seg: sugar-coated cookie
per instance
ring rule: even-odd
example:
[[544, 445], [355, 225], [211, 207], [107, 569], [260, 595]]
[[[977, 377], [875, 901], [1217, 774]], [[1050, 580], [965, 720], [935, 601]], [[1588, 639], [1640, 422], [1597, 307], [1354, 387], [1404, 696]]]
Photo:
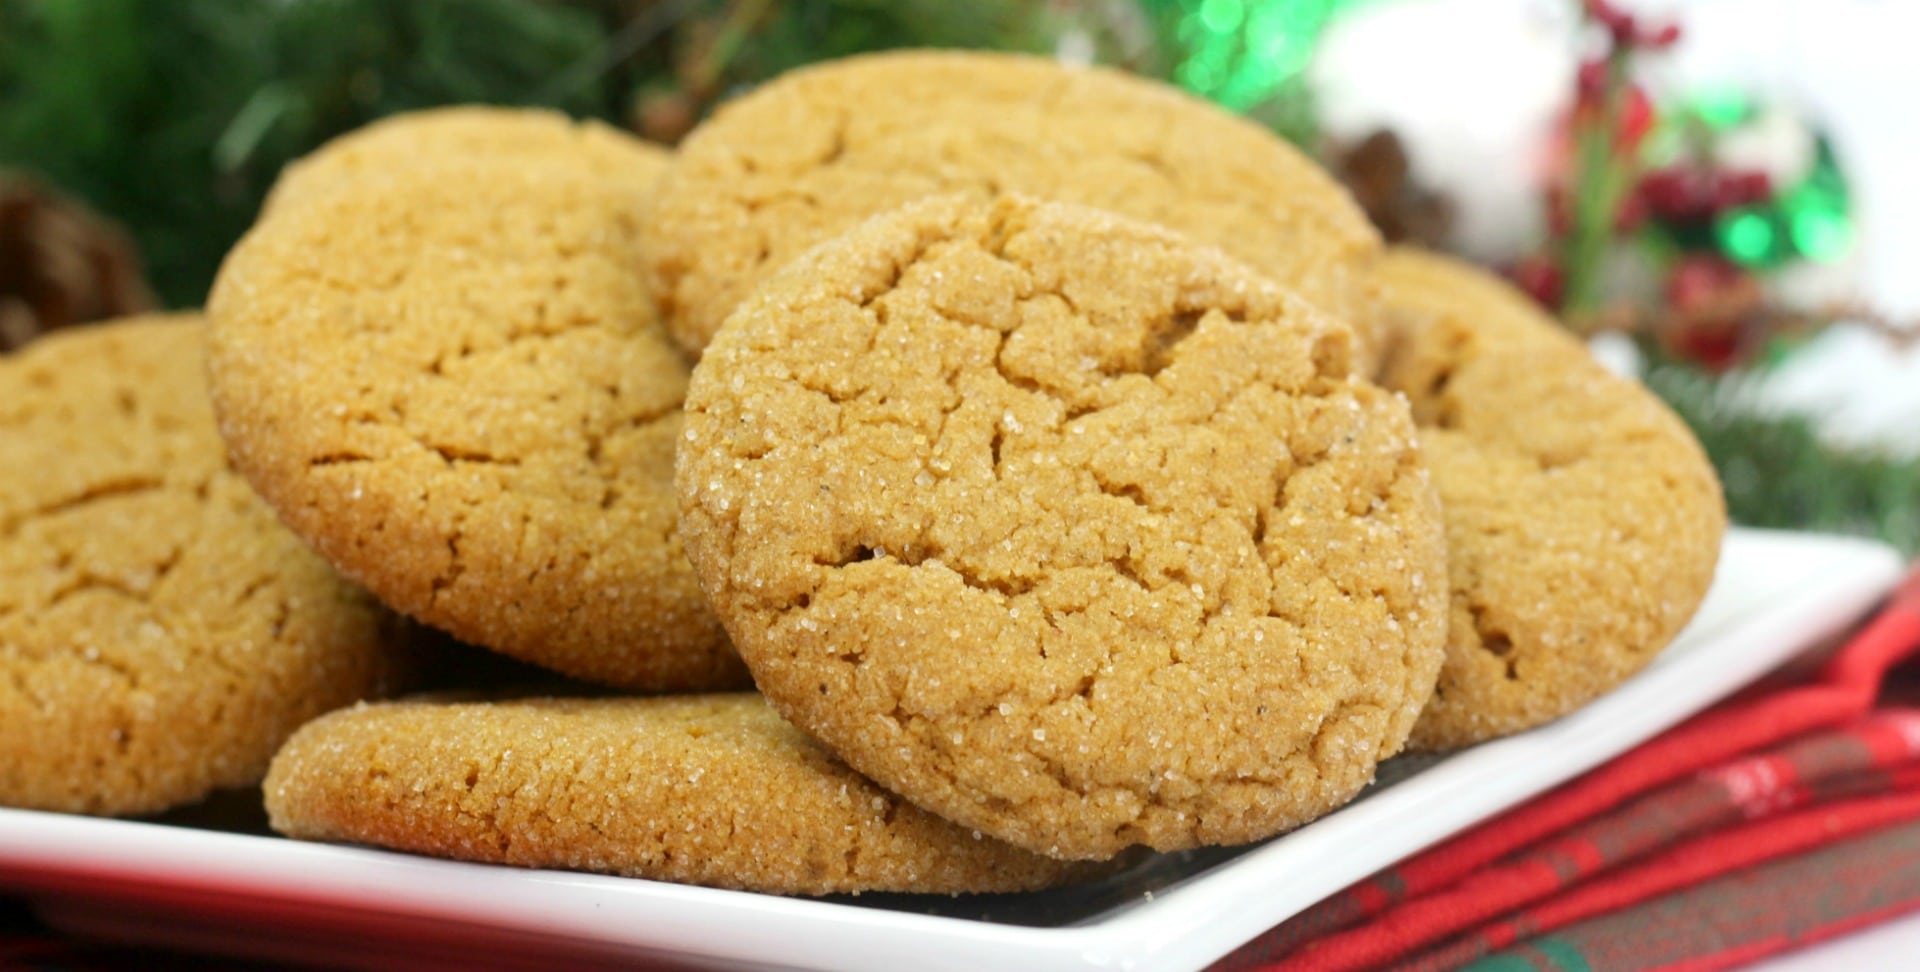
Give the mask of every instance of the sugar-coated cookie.
[[203, 324], [195, 317], [129, 319], [43, 338], [0, 362], [0, 805], [103, 815], [145, 814], [201, 799], [216, 788], [254, 785], [277, 747], [298, 725], [327, 710], [382, 692], [404, 629], [396, 619], [304, 547], [229, 467], [205, 397]]
[[647, 195], [649, 155], [639, 153], [631, 184], [576, 162], [478, 154], [374, 174], [269, 215], [228, 256], [210, 300], [212, 398], [236, 464], [288, 524], [336, 566], [401, 611], [467, 640], [578, 678], [639, 690], [739, 687], [747, 677], [700, 593], [677, 539], [671, 468], [688, 368], [659, 326], [637, 267], [638, 211]]
[[697, 355], [736, 304], [789, 259], [873, 215], [933, 194], [1018, 192], [1090, 205], [1174, 228], [1231, 253], [1344, 320], [1370, 327], [1374, 312], [1359, 287], [1359, 263], [1378, 250], [1377, 234], [1342, 188], [1298, 150], [1254, 124], [1165, 85], [1104, 68], [1068, 66], [1045, 58], [987, 52], [905, 51], [855, 57], [791, 72], [724, 106], [679, 147], [647, 227], [648, 260], [663, 315], [685, 348]]
[[1726, 522], [1723, 498], [1713, 469], [1688, 429], [1644, 387], [1608, 372], [1522, 293], [1482, 270], [1449, 258], [1396, 248], [1376, 268], [1390, 332], [1382, 383], [1409, 396], [1445, 513], [1452, 601], [1448, 653], [1434, 697], [1409, 743], [1419, 749], [1450, 749], [1519, 731], [1571, 712], [1642, 668], [1677, 634], [1702, 600], [1712, 579]]
[[1349, 799], [1400, 745], [1432, 688], [1445, 630], [1445, 568], [1440, 516], [1404, 402], [1352, 373], [1353, 333], [1216, 249], [1099, 210], [1014, 196], [988, 201], [966, 196], [929, 199], [871, 221], [800, 258], [733, 313], [694, 372], [679, 463], [683, 537], [704, 585], [766, 696], [787, 716], [865, 774], [935, 813], [1052, 857], [1101, 859], [1137, 843], [1163, 850], [1255, 840], [1305, 822]]
[[782, 720], [755, 694], [587, 700], [538, 699], [450, 704], [415, 702], [363, 706], [333, 714], [304, 728], [276, 758], [264, 788], [274, 829], [297, 838], [360, 843], [473, 861], [593, 871], [728, 888], [805, 895], [870, 891], [949, 893], [1032, 890], [1094, 875], [1091, 869], [1027, 853], [933, 817], [865, 780]]
[[669, 156], [665, 150], [636, 139], [594, 120], [577, 121], [549, 110], [468, 105], [423, 110], [390, 116], [338, 137], [285, 169], [262, 205], [266, 215], [394, 170], [466, 158], [539, 164], [552, 162], [591, 172], [631, 186], [645, 187], [665, 170]]

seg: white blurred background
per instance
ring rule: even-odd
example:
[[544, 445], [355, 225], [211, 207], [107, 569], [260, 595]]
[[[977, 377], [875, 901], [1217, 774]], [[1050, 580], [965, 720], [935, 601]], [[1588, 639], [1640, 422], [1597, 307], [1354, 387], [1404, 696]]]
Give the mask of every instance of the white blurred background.
[[[1577, 54], [1575, 14], [1566, 0], [1405, 0], [1360, 8], [1331, 27], [1311, 72], [1324, 124], [1335, 136], [1358, 136], [1381, 126], [1393, 129], [1407, 142], [1416, 180], [1448, 192], [1457, 202], [1457, 242], [1477, 257], [1496, 262], [1514, 257], [1541, 234], [1539, 195], [1530, 191], [1553, 120], [1567, 107]], [[1830, 135], [1853, 192], [1856, 244], [1851, 256], [1837, 264], [1810, 268], [1784, 284], [1810, 298], [1856, 297], [1905, 321], [1920, 322], [1920, 2], [1904, 0], [1620, 0], [1620, 6], [1651, 16], [1669, 15], [1682, 25], [1685, 35], [1673, 52], [1649, 58], [1647, 76], [1656, 96], [1733, 88], [1811, 121]], [[1899, 350], [1862, 328], [1841, 326], [1824, 333], [1755, 384], [1755, 407], [1800, 410], [1820, 416], [1831, 439], [1861, 446], [1920, 456], [1920, 346]], [[1792, 147], [1760, 144], [1756, 152], [1792, 155]]]

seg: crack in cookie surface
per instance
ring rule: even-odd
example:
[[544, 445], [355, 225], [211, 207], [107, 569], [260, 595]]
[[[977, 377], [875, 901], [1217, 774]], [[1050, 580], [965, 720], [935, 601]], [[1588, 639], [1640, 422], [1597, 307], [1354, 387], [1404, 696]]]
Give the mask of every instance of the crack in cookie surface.
[[1353, 268], [1379, 248], [1374, 230], [1336, 184], [1296, 150], [1256, 127], [1175, 91], [1104, 69], [1066, 67], [1043, 59], [1000, 54], [918, 51], [865, 56], [794, 72], [727, 105], [682, 145], [649, 222], [648, 262], [666, 319], [685, 348], [698, 354], [733, 307], [789, 259], [875, 214], [930, 195], [1026, 193], [1090, 205], [1168, 226], [1225, 249], [1342, 318], [1359, 319], [1364, 303]]
[[303, 722], [326, 710], [381, 691], [399, 646], [394, 620], [365, 593], [349, 585], [286, 531], [226, 462], [202, 384], [204, 327], [194, 318], [131, 319], [41, 340], [0, 365], [0, 554], [0, 805], [112, 815], [151, 812], [199, 799], [216, 788], [253, 785], [279, 742]]
[[1711, 582], [1726, 521], [1719, 486], [1711, 466], [1685, 426], [1645, 389], [1609, 373], [1522, 294], [1468, 264], [1410, 250], [1395, 250], [1379, 263], [1376, 273], [1389, 311], [1390, 340], [1381, 382], [1408, 395], [1442, 501], [1449, 548], [1452, 611], [1448, 654], [1434, 698], [1409, 744], [1420, 749], [1451, 749], [1522, 730], [1565, 714], [1617, 684], [1651, 661], [1691, 616]]
[[[657, 323], [637, 266], [638, 213], [663, 160], [631, 142], [620, 149], [630, 166], [615, 179], [584, 157], [497, 152], [422, 160], [389, 171], [369, 166], [280, 207], [240, 245], [224, 270], [212, 300], [215, 401], [238, 465], [285, 519], [330, 560], [398, 609], [472, 642], [587, 680], [642, 690], [735, 687], [746, 679], [680, 551], [670, 473], [688, 368]], [[581, 133], [544, 119], [531, 130], [576, 142]]]
[[679, 467], [683, 531], [696, 566], [761, 686], [777, 706], [863, 771], [940, 813], [1042, 853], [1097, 858], [1139, 841], [1162, 849], [1251, 840], [1300, 823], [1350, 797], [1409, 729], [1438, 664], [1444, 574], [1437, 514], [1403, 403], [1351, 374], [1351, 333], [1212, 249], [1093, 210], [1010, 197], [992, 204], [945, 197], [875, 220], [802, 260], [740, 309], [695, 373]]
[[741, 694], [588, 700], [530, 699], [461, 704], [404, 703], [361, 707], [313, 723], [282, 751], [264, 788], [274, 828], [299, 838], [356, 842], [461, 859], [539, 867], [562, 867], [765, 892], [812, 895], [869, 891], [948, 893], [1030, 890], [1098, 876], [1101, 869], [1033, 856], [940, 819], [863, 779], [776, 715], [758, 695]]

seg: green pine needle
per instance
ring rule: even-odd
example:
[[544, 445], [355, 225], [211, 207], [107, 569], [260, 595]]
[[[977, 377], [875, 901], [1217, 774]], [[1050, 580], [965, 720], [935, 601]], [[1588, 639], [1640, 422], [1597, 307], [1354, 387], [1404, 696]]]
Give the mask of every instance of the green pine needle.
[[[136, 242], [157, 291], [173, 307], [200, 304], [224, 254], [246, 229], [282, 166], [338, 134], [394, 112], [460, 103], [540, 106], [617, 122], [641, 89], [681, 84], [675, 50], [733, 15], [740, 0], [293, 0], [0, 0], [0, 168], [21, 168], [51, 182], [125, 226]], [[729, 51], [717, 80], [723, 93], [812, 61], [881, 47], [929, 46], [1043, 49], [1049, 7], [1026, 0], [790, 0], [767, 4]]]
[[[261, 199], [284, 164], [341, 132], [396, 111], [466, 102], [555, 107], [580, 116], [618, 118], [637, 90], [677, 84], [679, 43], [732, 22], [740, 8], [726, 0], [654, 0], [658, 9], [615, 0], [412, 0], [0, 0], [0, 166], [26, 169], [76, 195], [129, 228], [165, 301], [177, 307], [199, 304], [225, 252], [252, 221]], [[1910, 553], [1920, 553], [1920, 462], [1830, 449], [1805, 419], [1759, 417], [1729, 405], [1726, 386], [1696, 369], [1663, 361], [1649, 370], [1648, 381], [1696, 430], [1722, 476], [1734, 520], [1755, 525], [1876, 535]], [[919, 45], [1045, 49], [1048, 5], [1012, 0], [953, 5], [943, 0], [789, 0], [766, 5], [725, 48], [719, 90], [731, 91], [800, 64], [869, 49]]]
[[1721, 476], [1732, 520], [1745, 525], [1834, 532], [1877, 537], [1911, 555], [1920, 554], [1920, 457], [1904, 458], [1836, 448], [1825, 443], [1810, 420], [1800, 416], [1762, 416], [1731, 403], [1725, 382], [1684, 364], [1662, 363], [1649, 368], [1645, 383], [1670, 404], [1695, 431]]
[[[597, 16], [585, 9], [524, 0], [148, 0], [8, 0], [0, 3], [0, 166], [27, 170], [78, 196], [129, 229], [158, 291], [171, 306], [198, 306], [225, 252], [250, 224], [267, 189], [285, 163], [340, 133], [392, 112], [450, 103], [529, 104], [549, 79], [598, 56], [606, 33]], [[584, 115], [610, 116], [621, 103], [608, 78], [538, 102]]]

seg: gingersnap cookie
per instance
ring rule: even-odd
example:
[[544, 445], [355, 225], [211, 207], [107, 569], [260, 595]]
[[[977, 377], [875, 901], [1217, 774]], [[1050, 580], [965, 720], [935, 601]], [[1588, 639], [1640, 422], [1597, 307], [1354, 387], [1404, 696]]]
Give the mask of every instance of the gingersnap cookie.
[[548, 699], [450, 704], [409, 702], [356, 707], [321, 718], [298, 733], [277, 756], [263, 788], [273, 828], [293, 838], [365, 844], [468, 861], [581, 870], [752, 891], [807, 895], [871, 891], [954, 893], [1034, 890], [1095, 875], [1091, 868], [1032, 855], [930, 815], [865, 780], [780, 718], [756, 694], [586, 700]]
[[671, 468], [688, 368], [653, 316], [651, 299], [636, 272], [637, 211], [645, 196], [645, 172], [629, 185], [578, 165], [507, 158], [442, 161], [387, 173], [282, 209], [256, 227], [228, 257], [210, 298], [212, 398], [236, 465], [289, 525], [331, 562], [392, 606], [467, 641], [586, 680], [638, 690], [738, 687], [747, 677], [700, 592], [677, 539]]
[[1252, 841], [1303, 823], [1347, 801], [1400, 746], [1433, 685], [1444, 634], [1444, 551], [1438, 511], [1404, 403], [1352, 373], [1352, 332], [1223, 254], [1162, 229], [1082, 207], [1011, 196], [993, 202], [942, 196], [876, 219], [801, 258], [743, 303], [711, 343], [690, 387], [678, 478], [687, 551], [758, 684], [779, 710], [867, 776], [937, 814], [1051, 857], [1101, 859], [1137, 843], [1161, 850]]
[[1461, 262], [1409, 249], [1393, 249], [1376, 267], [1391, 330], [1382, 383], [1408, 395], [1444, 509], [1452, 593], [1447, 657], [1434, 697], [1412, 734], [1411, 747], [1441, 751], [1516, 732], [1564, 715], [1614, 686], [1648, 663], [1689, 620], [1711, 583], [1725, 525], [1724, 502], [1714, 471], [1688, 429], [1651, 392], [1606, 370], [1525, 296], [1495, 277]]
[[203, 325], [194, 317], [134, 319], [48, 336], [0, 362], [0, 805], [102, 815], [143, 814], [198, 800], [218, 788], [252, 785], [260, 779], [273, 752], [296, 727], [320, 713], [382, 691], [400, 631], [395, 619], [304, 547], [228, 466], [205, 398]]
[[263, 216], [397, 168], [466, 158], [529, 163], [557, 162], [626, 184], [644, 188], [664, 171], [669, 157], [667, 151], [593, 120], [577, 121], [550, 110], [467, 105], [416, 111], [389, 116], [341, 136], [285, 168], [263, 204]]
[[1378, 235], [1341, 187], [1298, 150], [1252, 123], [1167, 86], [1098, 67], [1073, 67], [1040, 57], [982, 52], [906, 51], [863, 56], [793, 71], [724, 106], [679, 147], [647, 226], [647, 259], [663, 315], [686, 350], [698, 354], [733, 307], [789, 259], [873, 215], [929, 195], [1023, 193], [1093, 206], [1163, 225], [1225, 250], [1342, 319], [1370, 327], [1375, 313], [1361, 289], [1359, 263], [1378, 250]]

